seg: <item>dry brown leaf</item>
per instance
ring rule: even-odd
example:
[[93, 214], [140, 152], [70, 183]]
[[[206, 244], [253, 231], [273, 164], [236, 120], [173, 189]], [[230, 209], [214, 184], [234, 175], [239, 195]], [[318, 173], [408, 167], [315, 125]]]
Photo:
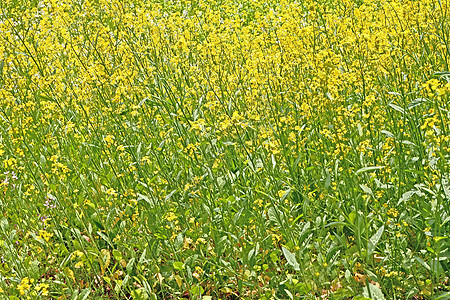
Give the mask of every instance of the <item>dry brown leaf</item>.
[[365, 283], [366, 279], [367, 281], [368, 276], [364, 274], [356, 273], [354, 276], [355, 281], [361, 283]]

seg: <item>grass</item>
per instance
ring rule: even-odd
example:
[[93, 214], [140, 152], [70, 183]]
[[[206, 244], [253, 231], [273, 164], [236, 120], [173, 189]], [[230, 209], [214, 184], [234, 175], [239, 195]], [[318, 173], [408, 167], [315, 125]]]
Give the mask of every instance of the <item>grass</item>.
[[0, 3], [0, 284], [0, 299], [375, 299], [449, 299], [450, 165], [450, 80], [449, 1], [420, 0], [236, 1], [232, 0], [182, 1], [7, 0]]

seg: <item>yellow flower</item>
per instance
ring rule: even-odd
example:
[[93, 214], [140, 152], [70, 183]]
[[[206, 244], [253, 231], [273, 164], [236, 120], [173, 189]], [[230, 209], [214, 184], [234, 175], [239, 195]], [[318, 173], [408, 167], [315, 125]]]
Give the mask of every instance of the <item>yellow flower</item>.
[[194, 130], [201, 131], [203, 130], [205, 125], [206, 125], [206, 121], [202, 118], [199, 119], [193, 122], [191, 122], [191, 126], [190, 131], [196, 131]]
[[204, 271], [201, 267], [197, 266], [195, 266], [195, 271], [200, 275], [202, 275]]
[[388, 210], [387, 214], [390, 215], [395, 218], [396, 217], [399, 215], [398, 209], [397, 211], [395, 208], [392, 208]]
[[171, 222], [172, 221], [173, 221], [177, 219], [177, 217], [173, 212], [169, 212], [166, 216], [165, 218], [166, 220]]
[[262, 207], [264, 203], [265, 202], [261, 199], [258, 199], [254, 201], [254, 205], [259, 206], [257, 207]]
[[17, 287], [18, 292], [19, 290], [20, 295], [25, 295], [27, 291], [31, 288], [31, 283], [35, 282], [34, 281], [34, 279], [30, 279], [27, 277], [26, 277], [22, 279], [20, 284]]
[[42, 294], [44, 296], [48, 296], [49, 292], [48, 289], [50, 286], [50, 285], [45, 283], [42, 283], [38, 284], [35, 288], [35, 290], [39, 292], [40, 290]]
[[278, 192], [278, 197], [282, 198], [286, 193], [286, 191], [285, 190], [281, 190], [279, 191]]
[[199, 238], [196, 240], [196, 244], [201, 244], [199, 243], [205, 244], [208, 242], [203, 238]]
[[112, 135], [109, 134], [105, 136], [104, 139], [104, 140], [107, 144], [107, 146], [111, 146], [114, 142], [115, 137]]

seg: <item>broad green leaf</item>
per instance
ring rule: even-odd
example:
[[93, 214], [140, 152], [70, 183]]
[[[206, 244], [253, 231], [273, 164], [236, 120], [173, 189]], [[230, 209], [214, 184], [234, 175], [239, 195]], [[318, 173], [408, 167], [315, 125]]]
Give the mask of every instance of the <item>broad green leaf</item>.
[[129, 275], [132, 272], [135, 261], [135, 258], [134, 257], [130, 259], [127, 264], [126, 270]]
[[2, 218], [2, 220], [0, 222], [0, 226], [3, 231], [6, 231], [9, 227], [9, 226], [8, 222], [6, 218]]
[[133, 290], [131, 293], [132, 299], [143, 300], [145, 300], [149, 298], [147, 293], [144, 289], [140, 288], [140, 289]]
[[86, 288], [84, 289], [83, 289], [79, 295], [79, 297], [81, 300], [85, 300], [88, 299], [89, 296], [91, 292], [91, 289], [90, 288]]
[[361, 184], [360, 185], [361, 189], [367, 194], [371, 195], [372, 196], [373, 196], [373, 192], [368, 186]]
[[121, 252], [115, 249], [111, 252], [113, 253], [113, 257], [114, 257], [116, 261], [120, 261], [122, 260], [122, 256]]
[[298, 271], [300, 270], [298, 262], [297, 262], [294, 254], [289, 251], [289, 250], [284, 247], [282, 247], [282, 250], [284, 255], [286, 259], [288, 264], [294, 268], [294, 270]]
[[285, 292], [289, 297], [289, 299], [294, 299], [292, 293], [288, 290], [286, 289], [284, 290]]
[[204, 293], [204, 290], [202, 286], [192, 286], [190, 290], [191, 293], [196, 296], [200, 295]]
[[274, 250], [276, 251], [272, 251], [270, 254], [270, 257], [273, 263], [274, 261], [274, 263], [277, 262], [279, 259], [279, 255], [278, 251], [280, 250]]
[[29, 272], [32, 277], [36, 277], [40, 276], [39, 271], [39, 266], [40, 262], [37, 260], [35, 260], [31, 262], [29, 266]]
[[347, 269], [345, 272], [345, 278], [349, 283], [351, 279], [352, 278], [350, 270]]
[[71, 297], [72, 300], [77, 300], [79, 295], [79, 291], [77, 290], [75, 290], [72, 295], [72, 299]]
[[280, 213], [282, 212], [278, 211], [275, 207], [270, 207], [268, 210], [268, 216], [269, 220], [275, 223], [276, 225], [281, 226], [280, 221]]
[[178, 261], [176, 262], [175, 263], [174, 261], [173, 266], [175, 270], [184, 270], [185, 268], [183, 263]]
[[130, 278], [130, 276], [131, 275], [127, 274], [124, 279], [122, 285], [123, 287], [127, 287], [126, 286]]
[[142, 253], [138, 262], [139, 264], [143, 264], [146, 260], [146, 255], [147, 249], [144, 249], [143, 253]]
[[368, 244], [368, 253], [367, 251], [368, 258], [371, 257], [371, 256], [377, 245], [384, 231], [384, 225], [377, 230], [377, 232], [369, 239]]
[[430, 267], [422, 258], [416, 256], [413, 258], [428, 270], [431, 270]]
[[369, 283], [363, 290], [363, 296], [373, 300], [385, 300], [384, 294], [383, 293], [379, 287], [371, 283]]
[[356, 217], [356, 213], [357, 212], [353, 211], [348, 215], [348, 218], [350, 222], [350, 223], [354, 225], [354, 222]]
[[103, 233], [101, 231], [97, 231], [97, 234], [109, 244], [111, 248], [115, 248], [114, 247], [111, 241], [108, 236], [107, 236]]

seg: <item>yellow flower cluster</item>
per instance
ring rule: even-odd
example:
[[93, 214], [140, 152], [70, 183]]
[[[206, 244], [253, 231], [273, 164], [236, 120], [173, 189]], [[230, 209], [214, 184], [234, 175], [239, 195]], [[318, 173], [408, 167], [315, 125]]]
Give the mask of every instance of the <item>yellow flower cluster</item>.
[[49, 284], [45, 283], [38, 283], [40, 284], [36, 285], [35, 290], [39, 292], [44, 296], [48, 296], [49, 294], [49, 290], [48, 290], [50, 286]]
[[31, 287], [31, 285], [34, 281], [34, 279], [30, 279], [27, 277], [26, 277], [22, 279], [20, 283], [17, 287], [18, 292], [19, 290], [20, 295], [25, 295], [27, 292]]

